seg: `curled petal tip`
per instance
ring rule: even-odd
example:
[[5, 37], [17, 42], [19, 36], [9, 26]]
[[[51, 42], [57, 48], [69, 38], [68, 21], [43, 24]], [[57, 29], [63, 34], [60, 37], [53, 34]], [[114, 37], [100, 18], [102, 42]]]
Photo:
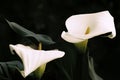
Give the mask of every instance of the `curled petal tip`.
[[65, 54], [65, 52], [61, 51], [58, 53], [56, 54], [58, 54], [60, 58], [64, 56]]
[[12, 54], [15, 54], [14, 51], [15, 46], [11, 44], [9, 45], [10, 51]]
[[82, 38], [78, 38], [72, 35], [68, 32], [63, 31], [61, 35], [62, 38], [66, 41], [72, 43], [76, 43], [84, 41], [85, 39], [81, 37]]

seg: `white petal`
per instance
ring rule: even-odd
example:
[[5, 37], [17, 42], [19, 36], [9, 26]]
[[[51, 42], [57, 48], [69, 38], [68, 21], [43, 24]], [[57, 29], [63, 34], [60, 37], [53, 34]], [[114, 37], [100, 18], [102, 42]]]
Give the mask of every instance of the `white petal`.
[[[111, 34], [106, 37], [113, 38], [117, 35], [116, 34], [114, 22], [114, 19], [113, 18], [108, 11], [104, 11], [102, 12], [87, 14], [74, 15], [70, 17], [66, 20], [66, 27], [68, 31], [69, 32], [64, 32], [64, 30], [61, 36], [63, 39], [69, 42], [73, 43], [80, 42], [87, 39], [93, 38], [93, 37], [101, 35], [107, 33], [111, 32]], [[88, 34], [86, 34], [86, 32], [88, 28], [89, 26], [89, 30], [90, 29]], [[76, 39], [73, 39], [74, 38]]]
[[81, 38], [83, 37], [79, 38], [71, 35], [67, 32], [63, 31], [61, 35], [61, 36], [64, 40], [69, 42], [72, 43], [76, 43], [84, 41], [86, 39]]
[[24, 67], [24, 71], [21, 71], [21, 73], [23, 76], [24, 77], [28, 76], [30, 73], [34, 71], [43, 64], [47, 63], [55, 59], [63, 57], [65, 53], [61, 51], [55, 50], [46, 51], [42, 50], [35, 50], [29, 47], [30, 46], [25, 46], [21, 44], [16, 44], [18, 45], [9, 45], [12, 52], [13, 52], [13, 50], [16, 52], [23, 62]]

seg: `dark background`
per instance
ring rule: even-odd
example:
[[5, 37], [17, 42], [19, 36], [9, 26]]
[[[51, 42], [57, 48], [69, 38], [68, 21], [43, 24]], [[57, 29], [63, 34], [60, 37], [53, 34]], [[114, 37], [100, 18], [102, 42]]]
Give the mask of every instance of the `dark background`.
[[[2, 61], [6, 61], [17, 60], [16, 56], [12, 55], [11, 54], [9, 50], [9, 44], [16, 44], [20, 42], [21, 41], [21, 37], [12, 31], [4, 19], [5, 18], [11, 21], [15, 22], [32, 31], [36, 33], [49, 35], [53, 40], [57, 42], [57, 44], [56, 48], [66, 51], [66, 53], [65, 57], [61, 60], [64, 67], [72, 65], [73, 66], [78, 64], [79, 60], [81, 65], [82, 65], [82, 61], [81, 61], [80, 57], [77, 56], [80, 54], [75, 54], [75, 52], [78, 53], [78, 52], [72, 44], [68, 43], [61, 39], [60, 35], [63, 30], [66, 30], [65, 25], [65, 21], [69, 16], [77, 14], [86, 13], [98, 12], [100, 11], [109, 10], [109, 11], [114, 18], [117, 35], [113, 40], [107, 38], [97, 37], [94, 38], [89, 40], [89, 44], [88, 44], [90, 52], [90, 55], [94, 57], [95, 63], [95, 68], [98, 74], [105, 80], [118, 80], [120, 79], [119, 74], [119, 67], [120, 69], [119, 63], [120, 41], [119, 43], [120, 35], [119, 37], [120, 31], [120, 1], [118, 0], [4, 0], [0, 1], [0, 60]], [[77, 80], [74, 74], [73, 79], [73, 80]], [[77, 70], [74, 70], [73, 74], [76, 73]], [[55, 76], [55, 78], [50, 78], [54, 80], [57, 78]], [[69, 60], [73, 60], [73, 62], [70, 62], [69, 61]], [[75, 62], [74, 62], [74, 58], [77, 62]], [[51, 77], [51, 74], [47, 76]], [[62, 78], [59, 78], [59, 80], [62, 80]], [[71, 55], [72, 57], [73, 55], [72, 59], [71, 59]], [[58, 73], [60, 73], [59, 70]], [[55, 71], [54, 74], [56, 74]], [[48, 80], [50, 80], [49, 77]], [[68, 72], [70, 71], [69, 69]]]

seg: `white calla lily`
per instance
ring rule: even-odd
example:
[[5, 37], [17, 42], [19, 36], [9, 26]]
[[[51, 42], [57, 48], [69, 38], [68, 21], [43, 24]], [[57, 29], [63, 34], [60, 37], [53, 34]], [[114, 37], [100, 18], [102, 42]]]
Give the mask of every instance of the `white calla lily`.
[[61, 51], [57, 50], [51, 50], [47, 51], [41, 50], [36, 50], [28, 46], [25, 46], [21, 44], [14, 45], [10, 44], [9, 46], [12, 53], [15, 53], [13, 51], [17, 52], [16, 53], [21, 59], [23, 63], [24, 69], [23, 71], [20, 71], [23, 77], [29, 76], [28, 75], [32, 72], [36, 70], [36, 69], [42, 65], [47, 63], [55, 59], [63, 57], [65, 53]]
[[90, 59], [89, 53], [86, 53], [86, 51], [88, 39], [101, 35], [108, 33], [111, 33], [106, 36], [107, 37], [108, 37], [112, 39], [113, 38], [116, 36], [116, 32], [114, 23], [114, 19], [109, 12], [110, 11], [102, 11], [100, 12], [87, 14], [83, 14], [75, 15], [72, 16], [67, 19], [65, 24], [68, 31], [68, 32], [63, 31], [61, 35], [62, 38], [66, 41], [72, 43], [74, 43], [77, 48], [83, 53], [85, 53], [86, 56], [87, 54], [88, 64], [89, 70], [89, 74], [92, 80], [104, 80], [98, 75], [97, 75], [94, 69], [93, 58], [91, 57]]
[[[94, 37], [97, 36], [108, 33], [110, 32], [111, 34], [106, 37], [113, 38], [117, 35], [116, 34], [114, 22], [114, 19], [113, 18], [109, 12], [110, 11], [103, 11], [101, 12], [86, 14], [84, 14], [74, 15], [70, 17], [66, 20], [66, 27], [68, 31], [68, 32], [63, 31], [61, 35], [62, 38], [67, 41], [72, 43], [76, 43], [81, 42], [83, 41]], [[85, 33], [87, 32], [88, 29], [89, 31], [89, 33]]]

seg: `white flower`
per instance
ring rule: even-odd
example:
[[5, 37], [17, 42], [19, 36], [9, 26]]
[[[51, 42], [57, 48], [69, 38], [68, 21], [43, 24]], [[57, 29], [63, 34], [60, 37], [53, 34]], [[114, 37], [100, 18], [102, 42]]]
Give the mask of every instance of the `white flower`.
[[15, 51], [17, 55], [21, 58], [22, 61], [24, 66], [24, 70], [22, 71], [20, 71], [23, 77], [29, 76], [28, 75], [32, 72], [36, 70], [36, 69], [42, 65], [47, 63], [55, 59], [63, 57], [65, 53], [61, 51], [57, 50], [51, 50], [47, 51], [41, 50], [36, 50], [28, 46], [25, 46], [21, 44], [14, 45], [10, 44], [9, 47], [10, 45], [10, 49], [13, 54], [14, 54], [14, 50]]
[[[84, 14], [74, 15], [70, 17], [66, 20], [66, 27], [68, 31], [68, 32], [63, 31], [61, 37], [65, 40], [72, 43], [76, 43], [81, 42], [83, 41], [94, 37], [97, 36], [107, 33], [111, 32], [109, 33], [112, 33], [106, 37], [113, 38], [116, 36], [115, 26], [114, 24], [114, 20], [113, 18], [108, 11], [103, 11], [101, 12], [86, 14]], [[85, 33], [87, 32], [88, 29], [89, 31], [89, 33]]]

